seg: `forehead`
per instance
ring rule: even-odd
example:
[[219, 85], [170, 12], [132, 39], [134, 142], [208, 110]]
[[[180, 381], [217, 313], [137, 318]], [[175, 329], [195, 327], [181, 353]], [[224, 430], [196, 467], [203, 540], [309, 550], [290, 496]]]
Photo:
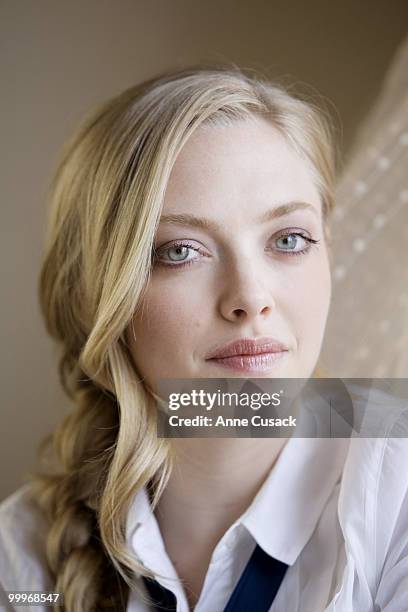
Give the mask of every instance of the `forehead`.
[[166, 192], [163, 208], [163, 214], [176, 213], [187, 213], [209, 217], [230, 223], [236, 217], [243, 219], [253, 212], [262, 213], [273, 206], [292, 201], [301, 201], [309, 203], [320, 213], [321, 203], [309, 164], [296, 153], [272, 124], [264, 118], [252, 117], [225, 124], [200, 126], [183, 147], [177, 158], [172, 170]]

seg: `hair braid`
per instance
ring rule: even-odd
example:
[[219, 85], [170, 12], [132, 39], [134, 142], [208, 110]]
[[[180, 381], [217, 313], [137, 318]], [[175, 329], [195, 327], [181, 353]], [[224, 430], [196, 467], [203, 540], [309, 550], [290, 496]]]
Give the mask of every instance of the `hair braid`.
[[155, 235], [169, 176], [177, 155], [194, 130], [205, 121], [233, 120], [258, 114], [269, 118], [313, 168], [325, 214], [332, 209], [333, 160], [326, 122], [310, 105], [297, 101], [280, 87], [261, 82], [235, 69], [190, 69], [140, 84], [113, 98], [89, 117], [67, 145], [53, 184], [47, 250], [40, 277], [40, 302], [48, 333], [63, 347], [59, 368], [61, 383], [75, 407], [53, 434], [45, 439], [39, 450], [54, 450], [52, 472], [31, 475], [36, 501], [50, 523], [45, 550], [55, 589], [65, 594], [61, 609], [71, 612], [91, 612], [108, 609], [125, 610], [129, 588], [138, 589], [138, 577], [154, 575], [133, 556], [126, 541], [126, 519], [133, 496], [145, 486], [151, 486], [153, 511], [170, 475], [172, 464], [169, 441], [157, 438], [157, 407], [152, 393], [139, 375], [126, 345], [126, 334], [149, 280]]
[[[50, 527], [47, 537], [46, 552], [50, 571], [55, 582], [55, 590], [64, 594], [64, 606], [56, 606], [55, 610], [88, 610], [121, 609], [118, 602], [122, 601], [124, 610], [128, 586], [114, 568], [101, 540], [99, 528], [99, 505], [117, 436], [118, 426], [118, 411], [115, 399], [90, 381], [84, 385], [84, 381], [73, 396], [78, 407], [67, 416], [53, 436], [46, 439], [42, 446], [43, 453], [51, 442], [63, 470], [58, 473], [33, 475], [33, 484], [37, 503], [48, 519]], [[107, 584], [110, 592], [104, 593], [104, 588]], [[75, 579], [80, 574], [81, 580]]]

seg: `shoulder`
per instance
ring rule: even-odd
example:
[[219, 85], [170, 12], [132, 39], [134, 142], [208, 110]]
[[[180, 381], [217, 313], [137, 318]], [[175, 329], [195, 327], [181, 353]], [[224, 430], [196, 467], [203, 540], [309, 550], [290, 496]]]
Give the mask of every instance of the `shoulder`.
[[[364, 420], [360, 427], [359, 433], [351, 438], [348, 452], [344, 466], [342, 484], [342, 504], [349, 510], [349, 502], [363, 502], [367, 510], [377, 505], [376, 513], [383, 511], [386, 505], [388, 498], [396, 511], [395, 502], [399, 499], [398, 508], [408, 491], [408, 442], [408, 401], [377, 390], [368, 397], [364, 397]], [[358, 403], [354, 401], [355, 408]]]
[[352, 385], [349, 390], [352, 390], [353, 407], [358, 425], [356, 434], [351, 438], [349, 449], [344, 468], [343, 477], [345, 491], [344, 495], [356, 490], [355, 484], [357, 479], [368, 501], [374, 501], [380, 491], [389, 494], [395, 499], [396, 495], [404, 494], [408, 487], [408, 472], [402, 475], [397, 468], [398, 463], [400, 467], [408, 465], [408, 399], [396, 396], [381, 389]]
[[365, 592], [372, 601], [391, 612], [406, 611], [405, 603], [408, 599], [408, 409], [406, 401], [383, 395], [377, 407], [383, 411], [381, 422], [384, 435], [374, 437], [371, 420], [369, 433], [373, 437], [365, 436], [352, 438], [344, 467], [339, 499], [339, 519], [345, 540], [349, 567], [354, 568], [354, 581], [358, 583], [360, 592]]
[[32, 496], [30, 485], [25, 484], [0, 503], [0, 577], [1, 586], [6, 590], [44, 590], [51, 588], [50, 579], [47, 569], [45, 545], [48, 528], [47, 521], [36, 504]]

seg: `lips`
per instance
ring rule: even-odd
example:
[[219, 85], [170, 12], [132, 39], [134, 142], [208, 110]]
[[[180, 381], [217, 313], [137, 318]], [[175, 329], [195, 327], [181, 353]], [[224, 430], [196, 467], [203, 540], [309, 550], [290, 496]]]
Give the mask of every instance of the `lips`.
[[252, 373], [269, 371], [284, 357], [288, 354], [289, 348], [276, 339], [268, 337], [255, 339], [245, 338], [234, 341], [220, 347], [208, 355], [207, 360], [223, 367], [238, 371]]
[[250, 356], [271, 353], [279, 353], [283, 351], [287, 351], [288, 347], [274, 338], [265, 337], [263, 338], [255, 339], [245, 338], [234, 341], [231, 342], [218, 348], [207, 357], [207, 359], [217, 359], [238, 356]]

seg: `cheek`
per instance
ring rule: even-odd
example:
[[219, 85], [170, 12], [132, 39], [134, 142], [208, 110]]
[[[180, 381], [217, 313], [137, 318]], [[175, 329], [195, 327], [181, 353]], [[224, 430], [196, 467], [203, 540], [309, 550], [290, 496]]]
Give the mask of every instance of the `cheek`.
[[329, 263], [327, 257], [322, 257], [317, 260], [302, 276], [299, 280], [299, 287], [298, 306], [296, 310], [297, 328], [298, 343], [306, 348], [319, 350], [323, 336], [330, 304], [331, 294], [331, 281]]
[[136, 338], [134, 353], [149, 353], [162, 362], [169, 359], [174, 360], [179, 353], [185, 358], [187, 345], [191, 347], [192, 331], [200, 325], [200, 302], [197, 298], [197, 294], [189, 290], [175, 279], [170, 282], [155, 282], [154, 278], [145, 294], [142, 306], [137, 312], [133, 320]]

